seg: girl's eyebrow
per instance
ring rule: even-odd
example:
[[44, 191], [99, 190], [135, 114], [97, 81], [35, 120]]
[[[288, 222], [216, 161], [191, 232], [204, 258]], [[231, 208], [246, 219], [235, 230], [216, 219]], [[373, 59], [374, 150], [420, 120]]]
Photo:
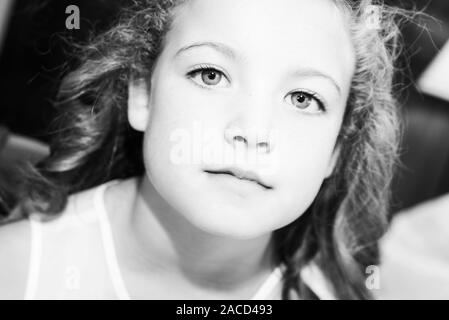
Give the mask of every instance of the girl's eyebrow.
[[237, 56], [234, 50], [230, 47], [222, 43], [216, 42], [207, 41], [205, 42], [198, 42], [185, 46], [181, 48], [176, 52], [175, 57], [181, 54], [182, 53], [194, 48], [206, 46], [216, 50], [228, 57], [232, 59], [236, 59], [238, 57]]
[[[176, 52], [175, 57], [179, 56], [181, 54], [194, 48], [203, 47], [208, 47], [213, 49], [217, 51], [230, 58], [235, 60], [238, 56], [235, 51], [230, 47], [225, 44], [218, 42], [207, 41], [203, 42], [198, 42], [188, 45], [182, 47]], [[325, 73], [313, 68], [301, 68], [291, 73], [291, 77], [310, 78], [322, 78], [327, 81], [331, 83], [336, 90], [341, 97], [341, 89], [337, 82], [330, 76]]]
[[336, 81], [330, 76], [316, 69], [310, 68], [302, 68], [297, 70], [292, 73], [292, 77], [309, 78], [321, 78], [328, 81], [337, 91], [340, 97], [342, 91], [340, 87]]

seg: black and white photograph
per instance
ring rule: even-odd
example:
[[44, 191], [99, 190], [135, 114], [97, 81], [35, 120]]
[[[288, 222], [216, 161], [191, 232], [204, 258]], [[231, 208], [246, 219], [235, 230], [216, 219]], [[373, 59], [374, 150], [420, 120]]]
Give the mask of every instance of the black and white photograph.
[[[207, 317], [220, 313], [256, 316], [276, 314], [270, 300], [449, 300], [449, 0], [0, 0], [0, 300], [176, 300], [176, 315]], [[183, 301], [219, 301], [221, 308], [195, 307]]]

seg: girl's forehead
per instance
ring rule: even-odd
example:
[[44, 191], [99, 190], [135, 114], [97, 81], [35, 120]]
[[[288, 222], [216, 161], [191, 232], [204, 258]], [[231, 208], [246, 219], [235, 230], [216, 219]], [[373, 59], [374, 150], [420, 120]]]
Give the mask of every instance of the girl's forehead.
[[319, 33], [331, 36], [339, 36], [346, 31], [342, 13], [333, 0], [188, 0], [179, 9], [175, 19], [175, 25], [182, 27], [198, 28], [205, 32], [219, 32], [227, 36], [232, 35], [236, 38], [261, 35], [270, 36], [294, 35], [305, 36]]
[[195, 43], [210, 42], [222, 43], [234, 49], [232, 53], [235, 59], [245, 60], [254, 62], [259, 59], [263, 62], [273, 61], [290, 65], [294, 63], [308, 64], [317, 64], [322, 68], [332, 71], [340, 78], [344, 77], [345, 70], [351, 70], [354, 63], [354, 57], [352, 44], [342, 11], [336, 6], [333, 0], [190, 0], [176, 10], [173, 26], [167, 37], [166, 45], [175, 51]]
[[175, 25], [182, 27], [196, 27], [204, 31], [221, 32], [226, 35], [232, 34], [235, 38], [263, 34], [267, 36], [277, 36], [298, 34], [302, 36], [312, 33], [316, 35], [317, 33], [338, 36], [347, 31], [342, 12], [333, 0], [188, 0], [179, 9], [175, 19]]

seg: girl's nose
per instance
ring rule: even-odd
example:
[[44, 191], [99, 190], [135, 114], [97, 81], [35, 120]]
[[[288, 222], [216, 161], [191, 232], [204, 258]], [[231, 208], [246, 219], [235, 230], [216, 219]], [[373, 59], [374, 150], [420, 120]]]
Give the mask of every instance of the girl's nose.
[[265, 90], [260, 89], [256, 89], [244, 94], [237, 95], [233, 105], [237, 108], [230, 108], [236, 112], [227, 125], [224, 133], [226, 141], [234, 147], [243, 147], [248, 150], [255, 149], [260, 153], [269, 153], [274, 149], [276, 136], [273, 127], [273, 104], [270, 98], [265, 94]]
[[261, 130], [256, 128], [242, 128], [238, 126], [234, 125], [229, 125], [225, 130], [224, 135], [226, 140], [232, 147], [236, 148], [255, 149], [259, 153], [269, 153], [273, 150], [275, 143], [273, 134], [265, 130]]

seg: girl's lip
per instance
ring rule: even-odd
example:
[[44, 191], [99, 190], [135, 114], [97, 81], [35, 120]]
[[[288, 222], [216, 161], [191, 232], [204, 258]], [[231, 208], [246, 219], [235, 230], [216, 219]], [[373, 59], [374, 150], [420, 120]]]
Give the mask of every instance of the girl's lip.
[[236, 178], [255, 182], [264, 188], [268, 190], [273, 189], [273, 187], [264, 182], [256, 172], [235, 167], [226, 167], [228, 168], [214, 169], [208, 169], [204, 170], [204, 172], [212, 174], [229, 174], [235, 176]]

